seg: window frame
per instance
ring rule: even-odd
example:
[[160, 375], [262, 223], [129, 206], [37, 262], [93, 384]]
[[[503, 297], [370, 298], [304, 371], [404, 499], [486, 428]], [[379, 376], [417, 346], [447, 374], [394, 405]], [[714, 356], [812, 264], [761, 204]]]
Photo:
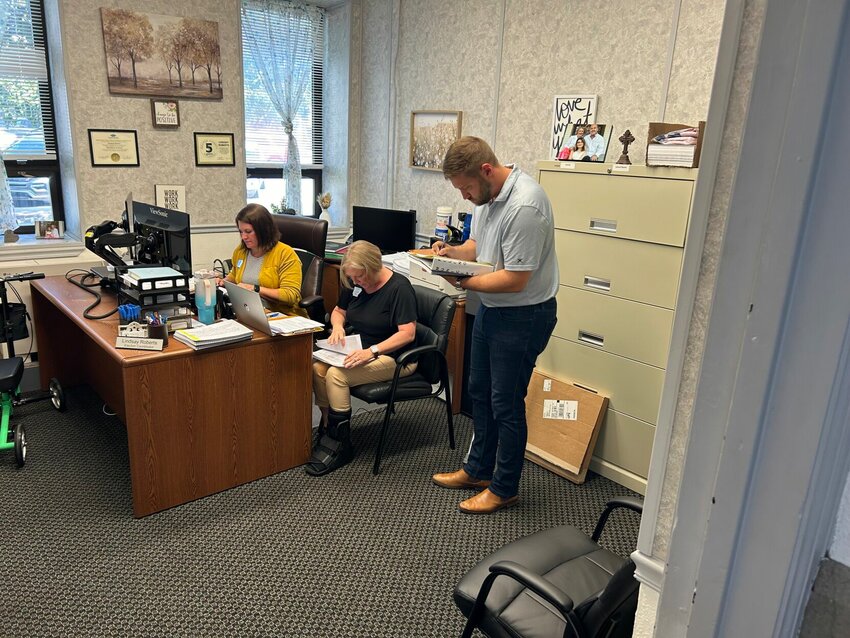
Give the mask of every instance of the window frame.
[[[59, 156], [59, 143], [56, 127], [56, 111], [50, 59], [50, 46], [48, 42], [44, 0], [29, 0], [30, 12], [36, 6], [40, 14], [41, 35], [44, 47], [44, 52], [47, 75], [46, 81], [48, 100], [48, 104], [41, 103], [42, 113], [49, 107], [50, 111], [50, 130], [55, 146], [55, 159], [40, 158], [36, 159], [18, 157], [8, 158], [4, 155], [3, 160], [6, 171], [8, 177], [48, 177], [53, 221], [65, 221], [65, 214], [61, 183], [61, 174]], [[34, 234], [35, 230], [33, 223], [19, 226], [14, 230], [18, 234]], [[49, 133], [45, 131], [44, 135], [46, 141]]]

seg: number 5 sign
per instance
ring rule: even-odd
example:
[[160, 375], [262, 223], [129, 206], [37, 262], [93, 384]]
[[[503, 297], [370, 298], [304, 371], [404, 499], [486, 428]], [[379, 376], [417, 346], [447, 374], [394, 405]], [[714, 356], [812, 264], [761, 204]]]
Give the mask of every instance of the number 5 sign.
[[196, 166], [235, 166], [234, 141], [234, 135], [230, 133], [220, 133], [194, 132], [195, 146], [195, 160]]

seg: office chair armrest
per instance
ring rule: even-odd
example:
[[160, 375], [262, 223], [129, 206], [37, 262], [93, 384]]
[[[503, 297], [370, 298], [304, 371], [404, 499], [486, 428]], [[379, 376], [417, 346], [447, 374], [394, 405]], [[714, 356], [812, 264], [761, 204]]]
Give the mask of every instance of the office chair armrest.
[[299, 304], [300, 308], [306, 308], [311, 306], [314, 304], [321, 302], [323, 303], [323, 297], [319, 295], [311, 295], [306, 297], [303, 297]]
[[430, 352], [435, 352], [439, 353], [436, 346], [432, 345], [423, 345], [411, 349], [400, 355], [396, 361], [397, 366], [402, 367], [410, 363], [417, 361], [421, 355]]
[[500, 561], [490, 566], [490, 572], [481, 585], [461, 638], [471, 638], [474, 629], [478, 624], [484, 612], [486, 599], [496, 578], [502, 575], [507, 576], [518, 582], [550, 603], [561, 613], [567, 623], [573, 630], [575, 636], [583, 636], [576, 622], [572, 612], [574, 604], [571, 598], [559, 588], [539, 575], [532, 572], [523, 566], [511, 561]]
[[618, 508], [626, 508], [641, 514], [643, 510], [643, 501], [639, 498], [627, 496], [623, 496], [612, 499], [606, 504], [605, 508], [599, 518], [595, 529], [591, 537], [594, 542], [597, 542], [601, 536], [608, 518], [612, 511]]

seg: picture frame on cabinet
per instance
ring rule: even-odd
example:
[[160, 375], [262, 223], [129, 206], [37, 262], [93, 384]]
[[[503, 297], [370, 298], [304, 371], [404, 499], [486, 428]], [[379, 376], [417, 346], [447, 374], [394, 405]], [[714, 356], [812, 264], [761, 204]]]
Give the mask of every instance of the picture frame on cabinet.
[[604, 162], [606, 157], [611, 137], [613, 133], [613, 126], [606, 124], [599, 124], [595, 123], [589, 124], [575, 123], [568, 128], [569, 135], [564, 138], [559, 152], [556, 159], [560, 161], [571, 161]]
[[561, 152], [565, 142], [571, 134], [572, 129], [575, 124], [588, 124], [596, 121], [597, 113], [597, 108], [598, 99], [597, 95], [583, 94], [570, 94], [568, 95], [558, 95], [554, 97], [549, 159], [555, 160]]

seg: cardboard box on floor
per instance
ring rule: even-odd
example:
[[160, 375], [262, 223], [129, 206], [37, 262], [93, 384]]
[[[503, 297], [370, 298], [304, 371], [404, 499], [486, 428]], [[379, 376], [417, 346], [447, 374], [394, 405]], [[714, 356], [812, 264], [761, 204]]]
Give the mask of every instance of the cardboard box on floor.
[[526, 399], [526, 408], [528, 428], [528, 439], [525, 458], [575, 483], [584, 483], [590, 461], [608, 405], [608, 398], [535, 371], [530, 382]]

